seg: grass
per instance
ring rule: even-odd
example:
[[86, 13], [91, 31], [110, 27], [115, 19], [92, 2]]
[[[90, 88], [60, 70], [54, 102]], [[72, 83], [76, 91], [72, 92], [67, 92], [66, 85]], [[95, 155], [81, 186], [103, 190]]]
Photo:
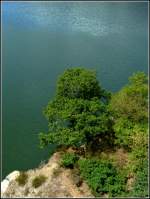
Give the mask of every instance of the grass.
[[38, 175], [40, 176], [36, 176], [32, 181], [32, 185], [35, 189], [36, 188], [40, 186], [45, 182], [47, 178], [43, 175]]
[[26, 184], [28, 177], [27, 173], [25, 172], [20, 172], [20, 174], [16, 179], [16, 180], [20, 186], [24, 186]]

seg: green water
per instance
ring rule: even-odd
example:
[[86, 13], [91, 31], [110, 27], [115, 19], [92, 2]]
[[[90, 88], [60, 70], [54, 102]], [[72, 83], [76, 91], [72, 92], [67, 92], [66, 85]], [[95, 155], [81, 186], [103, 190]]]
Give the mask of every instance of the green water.
[[83, 66], [96, 69], [98, 73], [98, 78], [102, 86], [107, 89], [113, 91], [119, 90], [127, 81], [128, 77], [134, 72], [140, 70], [147, 73], [148, 63], [147, 51], [148, 47], [147, 34], [148, 34], [147, 9], [147, 3], [125, 3], [79, 2], [81, 3], [53, 2], [46, 3], [38, 2], [29, 2], [11, 3], [7, 2], [3, 3], [2, 34], [2, 97], [3, 101], [2, 112], [2, 135], [3, 147], [2, 156], [3, 160], [2, 165], [3, 177], [13, 170], [23, 170], [38, 166], [41, 161], [48, 159], [53, 150], [54, 146], [50, 146], [45, 150], [38, 149], [38, 132], [47, 130], [47, 122], [42, 113], [43, 108], [55, 93], [55, 88], [57, 76], [63, 72], [65, 68], [75, 66]]

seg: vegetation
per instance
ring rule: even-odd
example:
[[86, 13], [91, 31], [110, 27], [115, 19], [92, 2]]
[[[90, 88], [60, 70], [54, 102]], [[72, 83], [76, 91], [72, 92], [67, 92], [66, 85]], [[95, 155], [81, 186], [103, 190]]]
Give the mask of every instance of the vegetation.
[[20, 175], [16, 178], [17, 183], [21, 186], [24, 186], [26, 184], [28, 177], [27, 173], [22, 171], [21, 173], [20, 171]]
[[122, 178], [118, 173], [115, 167], [108, 161], [92, 159], [81, 159], [79, 162], [79, 167], [81, 172], [81, 176], [85, 179], [87, 180], [87, 182], [92, 189], [94, 193], [97, 197], [103, 196], [103, 194], [109, 194], [110, 197], [117, 196], [123, 191], [125, 191], [125, 179]]
[[63, 166], [69, 168], [73, 168], [75, 164], [79, 158], [78, 156], [73, 153], [68, 153], [64, 154], [62, 158], [62, 162], [61, 162]]
[[73, 68], [65, 71], [63, 75], [59, 77], [56, 95], [54, 99], [50, 101], [44, 112], [45, 115], [48, 120], [49, 132], [48, 134], [40, 133], [41, 146], [45, 146], [49, 143], [53, 144], [69, 146], [74, 146], [78, 147], [84, 144], [92, 147], [93, 141], [95, 147], [95, 140], [98, 146], [100, 139], [107, 139], [112, 132], [111, 125], [112, 122], [109, 116], [109, 111], [107, 108], [110, 94], [100, 87], [96, 78], [95, 72], [81, 68]]
[[114, 94], [111, 100], [110, 106], [115, 117], [115, 121], [114, 130], [116, 134], [117, 139], [116, 142], [122, 146], [130, 148], [132, 141], [131, 137], [133, 134], [133, 132], [137, 126], [138, 124], [138, 128], [142, 128], [146, 127], [145, 130], [147, 129], [148, 119], [148, 84], [146, 75], [142, 72], [138, 72], [131, 77], [129, 79], [129, 84], [121, 89], [118, 93]]
[[146, 160], [144, 160], [142, 164], [141, 164], [139, 169], [138, 170], [136, 174], [136, 180], [135, 180], [132, 192], [132, 195], [136, 197], [140, 196], [141, 197], [147, 197], [148, 195], [148, 181], [147, 183], [148, 179], [148, 161]]
[[32, 181], [32, 185], [35, 189], [36, 188], [40, 186], [45, 182], [47, 178], [43, 175], [38, 175], [40, 176], [36, 176]]
[[[142, 72], [138, 72], [132, 75], [129, 79], [129, 83], [116, 93], [112, 94], [101, 87], [96, 78], [96, 72], [82, 68], [72, 68], [66, 70], [58, 79], [56, 94], [54, 98], [50, 101], [44, 110], [44, 114], [48, 121], [49, 133], [40, 133], [39, 135], [41, 148], [49, 144], [56, 144], [67, 149], [67, 148], [71, 147], [77, 151], [74, 153], [66, 153], [62, 158], [62, 165], [79, 171], [80, 177], [87, 181], [95, 196], [103, 196], [106, 194], [110, 197], [115, 197], [126, 196], [131, 197], [135, 196], [140, 197], [148, 197], [148, 111], [148, 81], [146, 75]], [[111, 153], [108, 151], [119, 151], [120, 148], [125, 152], [127, 160], [120, 168], [113, 159], [106, 155], [104, 159], [101, 154]], [[76, 152], [84, 146], [85, 146], [85, 157]], [[76, 154], [79, 154], [78, 158], [75, 154]]]

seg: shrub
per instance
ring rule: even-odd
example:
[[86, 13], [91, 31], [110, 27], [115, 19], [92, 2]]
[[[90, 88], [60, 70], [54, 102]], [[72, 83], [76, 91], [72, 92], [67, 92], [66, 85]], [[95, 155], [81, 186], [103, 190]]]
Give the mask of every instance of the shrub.
[[148, 160], [144, 160], [142, 165], [140, 165], [140, 167], [137, 173], [135, 182], [133, 188], [132, 195], [135, 197], [148, 197]]
[[130, 148], [131, 150], [132, 142], [133, 126], [133, 124], [128, 120], [124, 118], [121, 118], [117, 119], [113, 128], [115, 132], [116, 140], [115, 138], [115, 143], [119, 146], [124, 147], [124, 148], [129, 150]]
[[35, 189], [36, 188], [40, 186], [46, 181], [46, 177], [44, 175], [40, 175], [36, 177], [32, 180], [32, 185]]
[[129, 169], [134, 173], [135, 179], [132, 192], [131, 191], [132, 196], [137, 197], [147, 197], [148, 195], [148, 132], [147, 130], [143, 128], [143, 129], [138, 126], [135, 126], [134, 128], [135, 132], [134, 130], [133, 140], [132, 151], [130, 154], [129, 158], [130, 162], [129, 163]]
[[125, 188], [125, 181], [118, 173], [114, 166], [109, 162], [105, 160], [105, 161], [93, 159], [80, 159], [79, 162], [79, 167], [81, 174], [81, 176], [85, 179], [92, 190], [94, 195], [98, 197], [103, 195], [105, 193], [109, 194], [109, 196], [116, 196], [121, 195]]
[[147, 123], [148, 115], [148, 87], [147, 76], [142, 72], [136, 72], [138, 73], [132, 75], [129, 79], [129, 83], [118, 92], [112, 96], [110, 106], [112, 110], [116, 115], [118, 118], [122, 117], [128, 119], [132, 122], [137, 123]]
[[20, 186], [24, 186], [26, 184], [28, 177], [27, 173], [26, 173], [22, 171], [21, 173], [20, 171], [20, 175], [16, 178], [16, 180]]
[[63, 155], [62, 158], [61, 164], [65, 167], [69, 168], [73, 168], [74, 166], [74, 165], [78, 159], [79, 158], [76, 154], [72, 153], [67, 153]]

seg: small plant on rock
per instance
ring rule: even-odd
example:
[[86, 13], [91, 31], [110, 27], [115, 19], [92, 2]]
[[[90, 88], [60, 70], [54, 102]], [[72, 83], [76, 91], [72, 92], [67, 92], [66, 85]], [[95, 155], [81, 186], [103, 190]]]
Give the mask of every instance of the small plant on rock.
[[73, 169], [74, 166], [76, 162], [79, 158], [76, 154], [72, 153], [67, 153], [62, 156], [62, 161], [61, 162], [62, 166]]
[[25, 172], [20, 172], [20, 174], [16, 179], [16, 180], [20, 186], [24, 186], [26, 184], [28, 177], [27, 173]]
[[43, 175], [38, 175], [40, 176], [36, 176], [32, 181], [32, 185], [35, 189], [36, 188], [40, 186], [45, 182], [47, 178]]

